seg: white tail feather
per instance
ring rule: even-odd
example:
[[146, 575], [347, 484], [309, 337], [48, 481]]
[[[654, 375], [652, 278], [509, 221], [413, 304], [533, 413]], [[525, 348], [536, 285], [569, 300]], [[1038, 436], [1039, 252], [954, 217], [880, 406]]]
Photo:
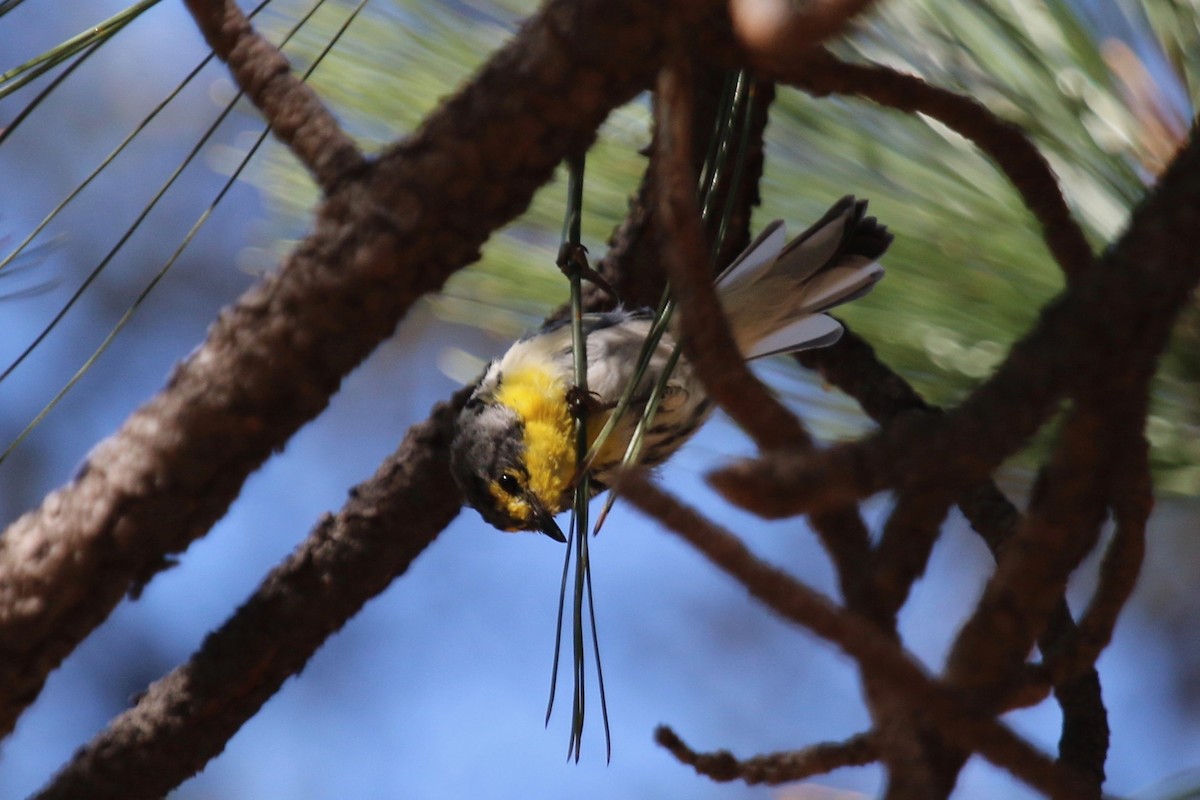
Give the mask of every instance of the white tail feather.
[[782, 220], [774, 220], [764, 228], [759, 235], [717, 279], [718, 286], [728, 287], [746, 285], [757, 279], [762, 271], [776, 260], [786, 244], [786, 229]]
[[863, 265], [855, 265], [843, 264], [826, 269], [803, 286], [802, 297], [796, 300], [801, 313], [814, 313], [830, 308], [847, 301], [852, 296], [860, 296], [859, 291], [876, 283], [884, 274], [883, 268], [873, 261]]
[[744, 352], [745, 359], [749, 360], [801, 350], [828, 346], [834, 344], [842, 336], [843, 328], [837, 321], [825, 314], [807, 315], [756, 342], [749, 351]]
[[717, 281], [718, 292], [736, 341], [747, 359], [829, 345], [837, 341], [843, 329], [839, 323], [821, 312], [866, 294], [883, 275], [883, 269], [876, 262], [890, 243], [892, 235], [865, 214], [866, 203], [847, 196], [834, 205], [821, 220], [787, 245], [783, 222], [773, 221]]

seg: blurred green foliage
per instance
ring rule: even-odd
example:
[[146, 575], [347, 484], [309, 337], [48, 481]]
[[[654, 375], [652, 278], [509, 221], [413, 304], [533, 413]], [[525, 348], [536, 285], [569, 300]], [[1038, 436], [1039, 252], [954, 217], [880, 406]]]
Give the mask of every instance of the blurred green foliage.
[[[438, 4], [385, 0], [372, 10], [370, 22], [350, 28], [347, 44], [334, 50], [310, 81], [368, 153], [415, 129], [421, 120], [473, 73], [488, 55], [503, 44], [534, 5]], [[491, 239], [480, 263], [454, 277], [435, 301], [438, 311], [450, 319], [491, 329], [509, 338], [536, 326], [550, 309], [566, 300], [568, 284], [555, 266], [565, 204], [566, 174], [562, 169], [557, 180], [536, 195], [531, 207], [518, 221]], [[606, 123], [600, 139], [589, 155], [582, 237], [595, 251], [624, 217], [628, 197], [635, 189], [647, 162], [635, 152], [648, 142], [649, 106], [644, 100], [619, 110]], [[277, 235], [309, 217], [317, 198], [317, 188], [283, 148], [275, 144], [252, 177], [280, 216], [264, 235], [263, 246], [271, 257], [254, 259], [254, 268], [270, 267], [295, 243]], [[303, 68], [345, 16], [348, 6], [331, 2], [286, 52], [297, 66]], [[273, 35], [310, 3], [283, 0], [273, 4], [263, 28]]]
[[[1038, 225], [1003, 176], [965, 140], [934, 121], [847, 99], [814, 99], [795, 91], [780, 91], [769, 128], [760, 225], [778, 216], [798, 231], [844, 193], [870, 198], [872, 209], [897, 235], [885, 262], [890, 275], [879, 291], [843, 311], [848, 323], [874, 344], [883, 358], [935, 403], [954, 403], [990, 372], [1064, 282], [1042, 242]], [[1186, 134], [1200, 65], [1197, 0], [1132, 0], [1087, 6], [1058, 0], [899, 0], [879, 5], [836, 50], [844, 57], [884, 63], [971, 96], [1027, 131], [1055, 168], [1069, 204], [1098, 249], [1119, 235], [1129, 212]], [[507, 40], [534, 3], [471, 4], [382, 0], [318, 69], [311, 81], [353, 134], [371, 151], [410, 131], [490, 53]], [[447, 317], [514, 336], [566, 298], [567, 285], [554, 266], [564, 202], [565, 180], [540, 191], [526, 215], [490, 241], [480, 263], [454, 277], [435, 305]], [[1185, 316], [1157, 382], [1148, 429], [1159, 486], [1170, 493], [1200, 492], [1200, 315], [1194, 306]], [[583, 237], [595, 251], [620, 221], [646, 163], [637, 151], [649, 141], [648, 100], [642, 98], [612, 115], [589, 157]], [[253, 175], [279, 217], [263, 234], [274, 259], [291, 245], [281, 233], [309, 216], [317, 191], [282, 148], [275, 146]], [[329, 4], [287, 52], [303, 68], [340, 23], [349, 6]], [[278, 30], [302, 11], [296, 0], [280, 0], [264, 27]]]

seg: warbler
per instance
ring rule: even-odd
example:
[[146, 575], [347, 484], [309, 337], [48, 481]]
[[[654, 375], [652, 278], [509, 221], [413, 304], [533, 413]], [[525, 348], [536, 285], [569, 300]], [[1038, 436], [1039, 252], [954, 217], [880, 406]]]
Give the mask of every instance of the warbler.
[[[577, 469], [573, 403], [580, 401], [575, 392], [572, 335], [568, 321], [557, 321], [521, 339], [489, 365], [457, 419], [451, 447], [451, 469], [466, 500], [491, 524], [504, 531], [537, 530], [559, 541], [567, 541], [553, 516], [570, 506]], [[716, 289], [735, 341], [746, 360], [834, 344], [843, 332], [840, 324], [823, 312], [866, 294], [884, 274], [877, 262], [892, 242], [892, 234], [866, 213], [867, 201], [848, 196], [838, 201], [817, 223], [788, 243], [783, 222], [774, 220], [716, 280]], [[591, 445], [636, 371], [639, 356], [653, 322], [654, 311], [621, 309], [583, 315], [587, 360], [586, 426]], [[655, 466], [673, 454], [709, 417], [713, 404], [685, 357], [678, 361], [644, 439], [640, 464]], [[603, 492], [623, 457], [638, 420], [676, 344], [676, 331], [669, 328], [658, 342], [626, 413], [602, 446], [589, 468], [590, 486]]]

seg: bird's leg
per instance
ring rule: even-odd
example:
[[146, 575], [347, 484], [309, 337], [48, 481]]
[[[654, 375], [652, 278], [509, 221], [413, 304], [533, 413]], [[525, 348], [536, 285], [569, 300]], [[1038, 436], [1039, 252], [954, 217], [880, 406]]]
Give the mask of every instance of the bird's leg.
[[571, 385], [566, 392], [566, 400], [572, 416], [578, 419], [596, 413], [610, 410], [617, 405], [615, 401], [607, 403], [601, 401], [599, 395], [594, 392], [584, 392], [578, 385]]
[[560, 249], [556, 262], [561, 271], [570, 276], [576, 269], [580, 277], [592, 283], [603, 292], [616, 304], [620, 305], [620, 299], [616, 292], [600, 273], [591, 267], [587, 258], [587, 249], [583, 245], [564, 242]]

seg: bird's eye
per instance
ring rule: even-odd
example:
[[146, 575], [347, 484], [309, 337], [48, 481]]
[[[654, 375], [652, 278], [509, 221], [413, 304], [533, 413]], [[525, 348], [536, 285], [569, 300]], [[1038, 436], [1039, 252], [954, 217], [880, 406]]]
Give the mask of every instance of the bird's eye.
[[521, 486], [519, 481], [516, 476], [511, 473], [504, 473], [499, 477], [498, 482], [500, 488], [509, 494], [514, 496], [521, 493]]

